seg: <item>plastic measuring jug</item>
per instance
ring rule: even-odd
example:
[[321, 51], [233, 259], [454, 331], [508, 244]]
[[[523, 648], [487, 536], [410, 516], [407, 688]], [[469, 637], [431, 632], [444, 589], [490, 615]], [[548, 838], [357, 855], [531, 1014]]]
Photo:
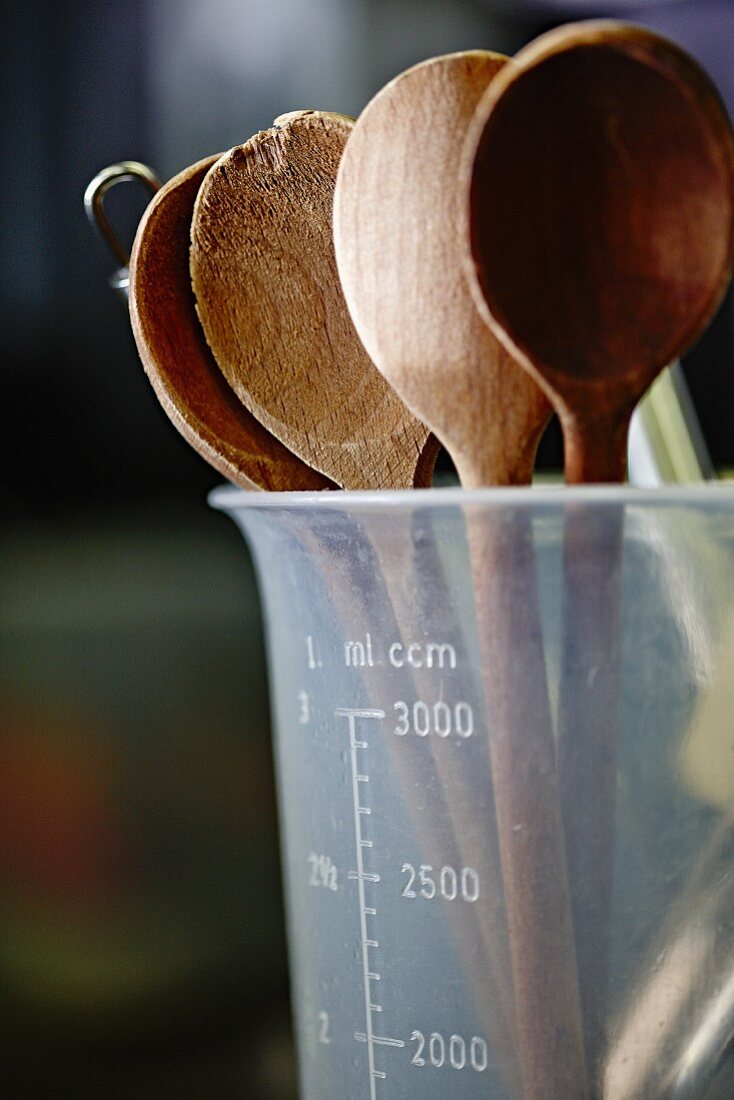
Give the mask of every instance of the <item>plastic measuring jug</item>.
[[[734, 1078], [727, 1050], [734, 1034], [734, 747], [734, 488], [714, 487], [647, 492], [618, 488], [251, 495], [223, 486], [210, 499], [237, 522], [249, 544], [258, 574], [268, 646], [293, 1000], [301, 1092], [305, 1100], [390, 1100], [394, 1098], [615, 1098], [732, 1096]], [[598, 684], [604, 729], [612, 733], [599, 768], [612, 769], [613, 799], [587, 827], [610, 837], [591, 882], [566, 879], [564, 820], [587, 809], [582, 772], [560, 777], [562, 721], [558, 700], [569, 683], [583, 685], [585, 715]], [[571, 998], [555, 995], [570, 973], [584, 1014], [593, 1003], [601, 1037], [585, 1038], [586, 1078], [559, 1086], [551, 1064], [545, 1089], [532, 1081], [542, 1055], [573, 1033]], [[581, 570], [587, 602], [579, 628], [601, 645], [567, 647], [576, 625], [568, 622], [569, 577], [563, 547], [571, 522], [576, 554], [589, 550]], [[590, 970], [572, 947], [582, 922], [592, 922], [599, 958]], [[611, 577], [603, 540], [623, 527], [618, 577]], [[565, 895], [572, 911], [569, 941], [563, 919]], [[483, 586], [477, 563], [492, 570], [491, 584]], [[478, 544], [506, 551], [478, 556]], [[509, 766], [501, 763], [497, 743], [508, 749]]]

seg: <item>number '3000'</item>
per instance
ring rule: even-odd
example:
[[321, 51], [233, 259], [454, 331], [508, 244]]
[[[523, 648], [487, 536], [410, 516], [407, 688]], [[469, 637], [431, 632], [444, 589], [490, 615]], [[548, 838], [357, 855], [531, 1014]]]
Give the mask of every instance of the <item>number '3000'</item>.
[[405, 736], [411, 733], [419, 737], [437, 736], [444, 739], [454, 736], [464, 739], [471, 737], [474, 731], [474, 715], [471, 706], [466, 702], [459, 702], [451, 706], [442, 699], [430, 705], [422, 700], [417, 700], [411, 705], [401, 700], [393, 704], [398, 718], [393, 732], [398, 736]]

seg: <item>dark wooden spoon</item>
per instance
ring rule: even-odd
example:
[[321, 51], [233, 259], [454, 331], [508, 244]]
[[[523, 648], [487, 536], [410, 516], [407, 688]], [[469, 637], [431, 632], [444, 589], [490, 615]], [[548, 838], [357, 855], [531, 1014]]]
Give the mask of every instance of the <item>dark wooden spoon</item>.
[[470, 279], [478, 306], [489, 327], [546, 390], [562, 421], [566, 451], [565, 465], [568, 482], [620, 481], [624, 476], [628, 425], [632, 410], [659, 372], [697, 340], [720, 302], [730, 278], [733, 246], [734, 142], [724, 107], [709, 79], [697, 64], [675, 45], [644, 29], [608, 20], [559, 27], [527, 46], [493, 81], [478, 109], [467, 142], [465, 174], [469, 190]]
[[[500, 72], [480, 105], [467, 138], [464, 172], [467, 197], [467, 269], [477, 305], [491, 329], [545, 390], [557, 410], [564, 432], [567, 482], [618, 482], [624, 478], [629, 419], [636, 404], [661, 370], [697, 340], [719, 304], [730, 277], [734, 234], [734, 142], [726, 113], [710, 81], [695, 62], [674, 45], [642, 28], [606, 21], [566, 25], [537, 39]], [[588, 1064], [598, 1074], [605, 1032], [615, 810], [623, 509], [615, 505], [577, 508], [571, 503], [564, 530], [564, 616], [558, 754]]]

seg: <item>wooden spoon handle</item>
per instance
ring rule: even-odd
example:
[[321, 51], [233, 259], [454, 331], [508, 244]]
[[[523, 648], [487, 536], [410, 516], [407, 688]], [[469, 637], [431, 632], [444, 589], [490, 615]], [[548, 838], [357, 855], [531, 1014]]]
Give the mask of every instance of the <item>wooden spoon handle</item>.
[[475, 582], [478, 633], [490, 732], [490, 748], [515, 997], [516, 1024], [523, 1100], [581, 1100], [589, 1096], [556, 767], [554, 738], [548, 693], [531, 518], [524, 510], [469, 515], [469, 534]]
[[602, 483], [619, 484], [625, 480], [627, 465], [627, 445], [632, 408], [625, 408], [602, 416], [592, 414], [581, 416], [564, 411], [560, 412], [564, 443], [564, 467], [566, 483], [574, 485]]
[[[564, 594], [561, 677], [558, 720], [559, 728], [558, 760], [565, 840], [587, 1062], [591, 1076], [598, 1072], [606, 1043], [617, 771], [622, 544], [624, 517], [622, 506], [612, 505], [602, 511], [571, 503], [564, 523]], [[630, 407], [597, 406], [578, 416], [561, 411], [565, 451], [565, 476], [568, 484], [619, 483], [625, 480]]]
[[566, 851], [583, 1016], [587, 1063], [592, 1074], [598, 1070], [605, 1045], [615, 831], [619, 705], [619, 662], [624, 510], [622, 504], [594, 505], [570, 503], [564, 521], [564, 597], [562, 639], [562, 662], [558, 717], [559, 735], [558, 758]]

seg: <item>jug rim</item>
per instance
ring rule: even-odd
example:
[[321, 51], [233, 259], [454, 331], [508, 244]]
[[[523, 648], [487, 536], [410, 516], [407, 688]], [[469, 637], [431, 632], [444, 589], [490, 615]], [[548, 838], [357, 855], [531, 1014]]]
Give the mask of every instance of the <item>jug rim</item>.
[[559, 484], [516, 487], [496, 487], [467, 490], [457, 486], [402, 490], [327, 490], [319, 492], [249, 491], [228, 483], [215, 487], [208, 495], [208, 503], [215, 509], [227, 512], [242, 509], [344, 509], [400, 508], [405, 506], [427, 508], [463, 505], [514, 506], [562, 505], [572, 503], [672, 506], [680, 505], [693, 506], [714, 505], [734, 510], [734, 482], [707, 482], [702, 484], [680, 485], [646, 488], [627, 485], [596, 485], [568, 486]]

